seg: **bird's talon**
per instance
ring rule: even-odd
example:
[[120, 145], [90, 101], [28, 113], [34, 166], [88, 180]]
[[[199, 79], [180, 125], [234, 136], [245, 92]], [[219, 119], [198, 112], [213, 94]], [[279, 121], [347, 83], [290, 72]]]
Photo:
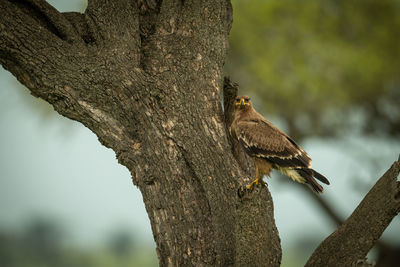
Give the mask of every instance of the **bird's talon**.
[[256, 179], [250, 183], [251, 184], [247, 186], [247, 189], [251, 191], [253, 190], [254, 184], [256, 185], [260, 184], [263, 185], [267, 184], [265, 182], [259, 179]]
[[261, 184], [261, 186], [264, 186], [268, 184], [266, 183], [261, 179], [256, 179], [250, 183], [251, 184], [247, 186], [247, 188], [249, 191], [253, 191], [254, 185], [254, 184], [257, 185]]

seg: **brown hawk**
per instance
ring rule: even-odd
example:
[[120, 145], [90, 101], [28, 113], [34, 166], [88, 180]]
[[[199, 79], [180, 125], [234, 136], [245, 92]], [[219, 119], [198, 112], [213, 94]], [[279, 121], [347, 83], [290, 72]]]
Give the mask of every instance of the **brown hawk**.
[[230, 129], [233, 137], [237, 139], [249, 156], [253, 158], [256, 171], [256, 178], [248, 187], [251, 191], [254, 184], [263, 183], [262, 179], [264, 175], [269, 176], [272, 169], [276, 169], [289, 177], [295, 181], [309, 184], [315, 191], [319, 193], [323, 192], [323, 188], [314, 178], [324, 183], [329, 185], [329, 180], [316, 171], [312, 169], [311, 163], [311, 159], [307, 153], [287, 135], [263, 117], [254, 109], [248, 96], [237, 96], [234, 104], [235, 108], [234, 119]]

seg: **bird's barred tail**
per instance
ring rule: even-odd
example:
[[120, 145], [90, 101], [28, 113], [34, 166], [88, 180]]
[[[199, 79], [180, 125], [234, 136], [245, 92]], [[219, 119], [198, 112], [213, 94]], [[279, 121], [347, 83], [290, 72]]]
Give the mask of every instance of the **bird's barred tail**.
[[312, 169], [306, 168], [300, 168], [295, 170], [300, 174], [300, 176], [304, 178], [307, 184], [309, 184], [312, 188], [312, 189], [318, 193], [322, 193], [323, 192], [323, 188], [314, 178], [314, 177], [320, 181], [328, 185], [330, 184], [327, 178], [322, 175], [316, 171]]

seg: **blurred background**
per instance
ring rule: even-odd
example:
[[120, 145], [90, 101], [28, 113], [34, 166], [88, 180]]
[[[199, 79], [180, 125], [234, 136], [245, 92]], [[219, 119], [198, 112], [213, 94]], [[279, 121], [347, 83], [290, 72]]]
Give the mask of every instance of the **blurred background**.
[[[324, 174], [331, 182], [319, 199], [306, 188], [298, 185], [274, 173], [268, 183], [274, 200], [276, 221], [283, 248], [283, 266], [302, 266], [319, 243], [336, 229], [338, 223], [348, 217], [368, 191], [398, 157], [400, 149], [400, 2], [396, 0], [366, 1], [289, 1], [233, 0], [234, 20], [230, 38], [230, 49], [225, 71], [241, 88], [241, 94], [250, 95], [256, 108], [270, 120], [296, 139], [311, 155], [315, 169]], [[158, 266], [151, 230], [140, 192], [133, 186], [128, 170], [117, 163], [114, 152], [102, 146], [95, 135], [82, 125], [60, 116], [45, 102], [33, 97], [6, 70], [0, 69], [0, 266]], [[394, 266], [392, 257], [400, 254], [400, 221], [398, 215], [385, 232], [378, 245], [368, 256], [384, 266]], [[79, 0], [69, 1], [54, 0], [49, 2], [61, 11], [84, 11], [87, 3]]]

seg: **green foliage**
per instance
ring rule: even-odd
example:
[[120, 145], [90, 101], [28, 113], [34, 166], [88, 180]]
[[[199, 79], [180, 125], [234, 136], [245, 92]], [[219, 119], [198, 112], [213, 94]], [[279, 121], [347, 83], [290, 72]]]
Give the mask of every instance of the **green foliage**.
[[226, 68], [227, 74], [252, 96], [255, 103], [262, 112], [280, 117], [286, 121], [290, 131], [295, 134], [337, 134], [342, 129], [352, 129], [356, 121], [358, 130], [364, 132], [376, 131], [397, 135], [400, 131], [400, 7], [400, 2], [396, 0], [336, 1], [293, 1], [233, 0], [234, 20], [230, 40], [231, 49]]

